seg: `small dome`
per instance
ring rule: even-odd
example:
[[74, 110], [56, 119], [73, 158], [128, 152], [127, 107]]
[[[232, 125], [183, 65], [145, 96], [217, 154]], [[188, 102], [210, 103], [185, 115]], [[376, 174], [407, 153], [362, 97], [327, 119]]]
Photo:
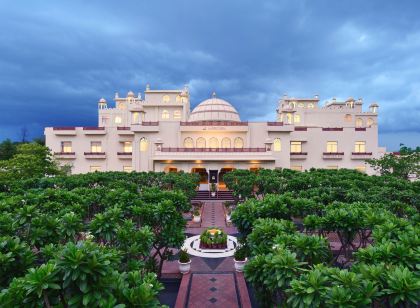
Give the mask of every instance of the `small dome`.
[[99, 101], [99, 103], [107, 103], [106, 99], [105, 98], [101, 98]]
[[127, 95], [127, 97], [133, 97], [136, 95], [131, 91], [129, 91]]
[[379, 105], [375, 103], [373, 103], [368, 107], [379, 107]]
[[205, 100], [195, 107], [191, 113], [189, 117], [189, 122], [200, 121], [224, 121], [241, 122], [240, 117], [237, 111], [231, 104], [224, 100], [216, 97], [214, 92], [212, 98]]

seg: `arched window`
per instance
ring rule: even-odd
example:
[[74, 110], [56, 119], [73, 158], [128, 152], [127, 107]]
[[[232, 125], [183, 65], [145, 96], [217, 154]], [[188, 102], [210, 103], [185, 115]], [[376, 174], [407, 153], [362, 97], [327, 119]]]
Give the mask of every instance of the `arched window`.
[[187, 148], [193, 148], [194, 146], [194, 142], [192, 138], [190, 137], [188, 137], [184, 139], [184, 147]]
[[289, 103], [289, 106], [292, 108], [296, 108], [296, 102], [293, 101]]
[[139, 122], [139, 117], [140, 119], [139, 115], [139, 112], [133, 112], [132, 115], [132, 123], [134, 124], [138, 124]]
[[226, 137], [222, 139], [221, 143], [221, 147], [224, 148], [231, 148], [231, 140], [228, 138]]
[[314, 104], [313, 103], [309, 103], [308, 106], [309, 109], [313, 109], [314, 108]]
[[298, 106], [300, 108], [304, 108], [304, 104], [303, 103], [299, 103]]
[[175, 110], [174, 113], [174, 119], [181, 119], [181, 111], [179, 110]]
[[374, 124], [374, 120], [372, 118], [368, 118], [367, 122], [367, 126], [369, 127], [373, 125]]
[[142, 137], [140, 140], [140, 151], [143, 152], [147, 151], [148, 145], [148, 140], [146, 138]]
[[122, 123], [122, 119], [121, 116], [115, 116], [114, 120], [115, 124], [121, 124]]
[[300, 123], [301, 119], [300, 115], [299, 114], [295, 114], [294, 117], [294, 123]]
[[363, 125], [363, 120], [361, 118], [357, 118], [356, 121], [356, 127], [362, 127]]
[[277, 152], [281, 151], [281, 142], [280, 138], [275, 138], [273, 144], [273, 150]]
[[345, 121], [347, 122], [351, 122], [352, 120], [352, 116], [350, 114], [346, 114], [345, 117]]
[[170, 100], [170, 96], [168, 95], [164, 95], [162, 99], [162, 100], [164, 103], [168, 103]]
[[163, 110], [162, 113], [162, 119], [169, 119], [170, 117], [168, 110]]
[[234, 140], [234, 147], [237, 148], [242, 148], [244, 147], [244, 143], [242, 138], [240, 137], [236, 137]]
[[287, 123], [290, 124], [292, 123], [292, 115], [289, 113], [286, 114], [287, 119]]
[[196, 141], [196, 147], [199, 148], [205, 148], [206, 146], [206, 141], [203, 137], [199, 137]]
[[211, 139], [210, 137], [209, 143], [209, 147], [215, 149], [213, 148], [217, 148], [219, 147], [219, 143], [217, 138], [213, 137]]

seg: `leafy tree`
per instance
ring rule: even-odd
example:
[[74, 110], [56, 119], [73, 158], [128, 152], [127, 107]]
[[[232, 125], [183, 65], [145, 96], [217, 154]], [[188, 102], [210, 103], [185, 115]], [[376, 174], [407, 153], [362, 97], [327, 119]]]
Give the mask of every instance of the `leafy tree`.
[[0, 143], [0, 160], [7, 160], [13, 157], [16, 153], [16, 144], [11, 141], [10, 139], [7, 139]]

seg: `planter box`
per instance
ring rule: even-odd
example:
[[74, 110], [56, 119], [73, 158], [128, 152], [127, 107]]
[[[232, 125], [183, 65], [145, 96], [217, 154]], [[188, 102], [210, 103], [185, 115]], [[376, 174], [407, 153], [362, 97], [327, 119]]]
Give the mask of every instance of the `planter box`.
[[200, 245], [199, 248], [204, 249], [226, 249], [227, 247], [227, 243], [221, 244], [209, 244], [201, 243], [200, 241]]
[[191, 260], [187, 263], [182, 263], [178, 261], [179, 269], [179, 270], [182, 274], [186, 274], [190, 271], [191, 265]]
[[234, 263], [235, 269], [237, 272], [243, 272], [243, 269], [245, 265], [246, 264], [248, 259], [246, 257], [246, 259], [242, 261], [238, 261], [234, 259]]

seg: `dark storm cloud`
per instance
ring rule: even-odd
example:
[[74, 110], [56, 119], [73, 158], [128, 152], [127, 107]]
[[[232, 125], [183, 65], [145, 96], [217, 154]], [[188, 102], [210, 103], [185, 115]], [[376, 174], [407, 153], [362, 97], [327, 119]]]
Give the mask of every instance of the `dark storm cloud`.
[[53, 125], [96, 125], [96, 101], [104, 95], [110, 101], [117, 90], [123, 95], [129, 90], [142, 91], [148, 82], [155, 88], [177, 88], [189, 83], [193, 106], [210, 95], [213, 90], [236, 106], [244, 120], [273, 120], [278, 98], [286, 91], [289, 95], [310, 97], [318, 93], [323, 100], [331, 98], [362, 97], [367, 105], [376, 100], [380, 105], [380, 130], [384, 144], [393, 147], [401, 141], [411, 145], [418, 144], [420, 108], [420, 26], [417, 14], [420, 8], [418, 1], [353, 1], [346, 4], [340, 1], [127, 1], [3, 1], [0, 5], [0, 89], [1, 93], [0, 138], [18, 138], [23, 125], [31, 131], [31, 137], [41, 135], [43, 127]]

